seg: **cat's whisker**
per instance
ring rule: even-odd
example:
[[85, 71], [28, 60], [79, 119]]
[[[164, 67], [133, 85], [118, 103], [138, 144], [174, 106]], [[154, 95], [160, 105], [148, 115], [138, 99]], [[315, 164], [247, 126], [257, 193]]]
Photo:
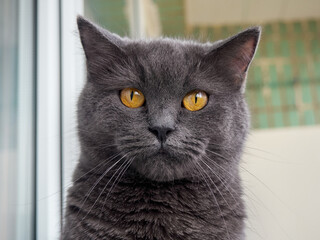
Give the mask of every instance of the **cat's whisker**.
[[[206, 180], [205, 175], [202, 174], [202, 172], [206, 173], [205, 171], [198, 162], [195, 162], [195, 166], [198, 170], [202, 177], [209, 189], [219, 210], [223, 221], [225, 226], [228, 237], [229, 240], [230, 240], [230, 236], [228, 228], [224, 217], [222, 211], [214, 194], [213, 191], [210, 186], [209, 182]], [[209, 178], [208, 174], [207, 177]], [[212, 182], [211, 178], [210, 179]]]
[[86, 148], [94, 150], [105, 150], [112, 147], [116, 147], [119, 145], [113, 144], [101, 144], [97, 145], [91, 146], [86, 146]]
[[[265, 150], [250, 146], [251, 145], [245, 144], [244, 147], [244, 149], [248, 149], [258, 151], [262, 153], [267, 154], [273, 157], [279, 158], [283, 158], [282, 157], [275, 154], [271, 152]], [[245, 154], [249, 154], [261, 159], [277, 163], [280, 163], [289, 164], [293, 162], [284, 161], [274, 160], [268, 158], [262, 157], [258, 155], [255, 155], [252, 153], [244, 151]], [[221, 151], [222, 150], [226, 150], [230, 149], [225, 147], [225, 146], [215, 143], [210, 142], [208, 145], [215, 146], [219, 147]]]
[[[215, 166], [219, 168], [223, 171], [228, 175], [229, 175], [229, 177], [233, 179], [234, 178], [236, 177], [229, 171], [228, 171], [222, 166], [217, 163], [212, 159], [205, 155], [203, 156], [206, 157], [209, 161], [210, 159], [210, 163], [214, 164]], [[214, 152], [207, 150], [208, 151], [214, 154], [215, 154]], [[219, 156], [221, 156], [220, 153]]]
[[217, 173], [215, 173], [215, 171], [206, 163], [204, 159], [199, 159], [200, 161], [206, 165], [209, 169], [216, 177], [222, 184], [229, 193], [234, 200], [236, 204], [238, 201], [230, 191], [229, 189], [230, 189], [235, 193], [236, 193], [233, 188], [229, 186], [228, 188], [227, 184], [224, 179], [219, 177]]
[[226, 145], [216, 144], [218, 143], [209, 142], [208, 145], [211, 146], [218, 147], [223, 150], [228, 150], [232, 148], [229, 147], [224, 146]]
[[[275, 221], [276, 221], [278, 226], [281, 230], [287, 237], [289, 239], [291, 239], [288, 234], [284, 229], [276, 216], [258, 196], [250, 189], [250, 188], [246, 187], [245, 188], [247, 192], [248, 193], [252, 194], [253, 197], [252, 198], [247, 194], [245, 194], [247, 198], [251, 201], [251, 206], [256, 206], [253, 204], [257, 204], [261, 207], [268, 212], [273, 219]], [[257, 211], [257, 210], [255, 211], [251, 211], [252, 213], [256, 213]], [[289, 210], [294, 214], [294, 213], [290, 208]]]
[[229, 161], [233, 159], [234, 158], [230, 157], [232, 159], [229, 159], [226, 157], [216, 152], [212, 151], [208, 149], [205, 150], [207, 151], [217, 156], [218, 156], [227, 161]]
[[248, 152], [244, 150], [243, 153], [245, 155], [255, 157], [255, 159], [259, 159], [264, 160], [269, 162], [280, 163], [279, 161], [270, 159], [263, 157], [262, 157], [251, 152]]
[[[213, 160], [209, 158], [206, 156], [205, 156], [209, 161], [210, 159], [210, 163], [214, 164], [214, 165], [222, 170], [228, 175], [233, 178], [234, 178], [234, 175], [232, 174], [223, 167], [218, 164]], [[248, 191], [252, 193], [250, 189], [244, 185], [243, 187]], [[244, 194], [249, 198], [247, 199], [254, 200], [250, 197], [249, 197], [245, 192]], [[260, 200], [258, 201], [262, 204], [264, 203]], [[255, 195], [255, 196], [257, 199], [259, 198]], [[234, 191], [232, 187], [231, 189], [233, 191]]]
[[247, 144], [245, 144], [245, 148], [247, 148], [258, 151], [269, 154], [269, 155], [276, 156], [274, 153], [264, 150], [259, 148], [253, 147]]
[[253, 153], [250, 151], [243, 151], [243, 152], [245, 155], [254, 157], [255, 159], [259, 159], [264, 160], [271, 163], [277, 164], [281, 163], [279, 164], [294, 165], [299, 165], [304, 163], [302, 162], [296, 162], [281, 160], [276, 160], [261, 156], [258, 155]]
[[[231, 207], [229, 203], [225, 198], [219, 188], [216, 184], [212, 179], [208, 173], [203, 169], [199, 163], [200, 166], [203, 170], [205, 174], [206, 174], [208, 178], [214, 186], [225, 202], [230, 210], [233, 212], [234, 212], [233, 208]], [[203, 161], [201, 162], [208, 168], [213, 172], [211, 168]], [[235, 202], [238, 202], [235, 200], [234, 198]], [[232, 196], [233, 198], [233, 195]]]
[[[93, 190], [97, 185], [109, 171], [121, 161], [128, 153], [124, 155], [121, 158], [104, 172], [95, 183], [93, 187], [91, 188], [89, 193], [86, 194], [86, 198], [82, 204], [82, 205], [79, 209], [77, 216], [79, 215], [81, 208], [82, 210], [85, 203], [85, 202]], [[79, 224], [81, 224], [89, 214], [105, 189], [112, 178], [111, 178], [100, 193], [98, 197], [95, 201], [94, 203], [89, 210], [82, 219], [81, 219]], [[120, 167], [115, 173], [117, 173], [117, 172], [125, 162], [123, 163], [122, 163]]]
[[[290, 211], [291, 213], [295, 212], [293, 210], [288, 208], [287, 204], [286, 204], [273, 192], [269, 186], [268, 186], [260, 179], [248, 170], [242, 166], [240, 165], [238, 166], [250, 175], [252, 176], [270, 192], [277, 200], [283, 204], [283, 206], [287, 207]], [[221, 157], [222, 158], [226, 160], [228, 159], [226, 158], [222, 155], [215, 152], [211, 151], [207, 149], [208, 152], [212, 152], [211, 153]], [[219, 165], [216, 166], [219, 166], [221, 168], [223, 167]]]
[[[256, 180], [266, 188], [276, 199], [292, 213], [294, 213], [294, 211], [288, 207], [288, 205], [283, 202], [271, 189], [269, 186], [268, 186], [260, 179], [248, 170], [242, 166], [240, 165], [238, 166], [250, 175], [253, 176]], [[274, 219], [276, 219], [274, 215], [265, 205], [255, 194], [254, 195], [259, 201], [266, 210], [272, 215]], [[209, 150], [207, 148], [207, 151], [212, 153], [213, 154], [218, 156], [226, 160], [228, 160], [227, 158], [220, 154]], [[246, 190], [252, 193], [250, 189], [244, 186]], [[287, 233], [281, 228], [282, 230], [288, 238], [289, 238]], [[217, 166], [221, 167], [223, 166], [219, 166], [217, 163]], [[230, 158], [232, 159], [231, 155]], [[269, 161], [271, 161], [270, 159]]]
[[76, 182], [75, 183], [85, 176], [92, 172], [94, 172], [94, 170], [99, 170], [104, 166], [108, 164], [108, 161], [111, 161], [120, 155], [122, 153], [118, 153], [116, 154], [115, 154], [108, 158], [102, 161], [93, 168], [85, 173], [76, 179], [72, 181]]
[[124, 167], [120, 172], [115, 180], [112, 185], [108, 192], [108, 193], [104, 200], [101, 210], [101, 215], [99, 219], [99, 225], [101, 220], [101, 219], [103, 211], [104, 211], [104, 207], [107, 200], [114, 187], [116, 187], [115, 183], [116, 184], [118, 184], [125, 173], [132, 163], [134, 161], [135, 157], [131, 158], [131, 159], [127, 161], [127, 163]]
[[[203, 157], [206, 157], [209, 161], [210, 159], [210, 163], [212, 163], [217, 167], [221, 169], [227, 174], [233, 178], [235, 177], [231, 174], [231, 173], [221, 166], [206, 156]], [[253, 193], [252, 192], [250, 189], [245, 186], [244, 187], [245, 189], [251, 193], [255, 195], [254, 196], [264, 207], [266, 209], [270, 212], [270, 211], [257, 196]], [[250, 201], [251, 201], [255, 200], [253, 199], [249, 196], [248, 197], [247, 193], [244, 193]], [[230, 189], [235, 193], [236, 193], [234, 189], [231, 187], [232, 188], [228, 188]], [[234, 198], [234, 197], [230, 191], [229, 192], [233, 198]], [[219, 178], [218, 175], [217, 177]]]
[[[215, 166], [221, 169], [227, 174], [231, 177], [234, 178], [234, 175], [233, 175], [228, 171], [224, 168], [215, 162], [207, 157], [207, 156], [204, 156], [209, 159], [207, 160], [211, 160], [210, 163], [214, 164]], [[251, 192], [250, 189], [245, 186], [244, 187], [244, 188]], [[262, 182], [260, 183], [263, 183], [260, 179], [256, 178], [260, 181]], [[260, 200], [260, 201], [262, 204], [264, 203]], [[256, 195], [254, 196], [258, 199]], [[242, 166], [239, 167], [243, 168]], [[268, 189], [268, 186], [264, 186], [267, 187]], [[271, 192], [271, 189], [270, 190]]]
[[[210, 159], [210, 163], [214, 164], [214, 165], [222, 170], [228, 175], [233, 178], [234, 178], [234, 175], [232, 174], [223, 167], [218, 164], [213, 160], [208, 157], [209, 156], [203, 156], [206, 157], [209, 161]], [[268, 212], [272, 214], [270, 210], [250, 189], [245, 186], [244, 187], [249, 193], [253, 194], [256, 199], [257, 199], [258, 203], [262, 205]], [[253, 199], [247, 194], [248, 192], [246, 192], [244, 193], [250, 201], [254, 201], [254, 199]], [[232, 191], [236, 193], [233, 188], [230, 188]], [[231, 193], [231, 192], [229, 193], [233, 196]], [[251, 205], [253, 205], [252, 203]], [[251, 209], [250, 210], [251, 212]]]
[[85, 129], [79, 128], [78, 126], [77, 131], [80, 132], [92, 134], [93, 133], [101, 135], [105, 135], [109, 133], [108, 132], [100, 131], [102, 130], [98, 131], [89, 130], [91, 131], [89, 131]]
[[90, 173], [97, 169], [100, 165], [100, 169], [104, 166], [101, 166], [102, 165], [106, 165], [108, 160], [112, 160], [114, 156], [117, 156], [121, 154], [119, 153], [118, 153], [105, 160], [97, 165], [93, 168], [79, 177], [68, 184], [64, 185], [64, 187], [60, 188], [62, 189], [51, 194], [41, 198], [37, 199], [37, 201], [41, 201], [51, 197], [57, 194], [61, 194], [61, 192], [65, 190], [71, 186], [85, 176]]
[[240, 164], [240, 168], [244, 170], [246, 172], [253, 177], [269, 191], [280, 203], [284, 206], [293, 214], [294, 214], [294, 211], [288, 207], [288, 205], [284, 202], [283, 201], [278, 195], [273, 192], [271, 188], [267, 185], [260, 179], [255, 175], [248, 170], [242, 166]]
[[[248, 191], [244, 193], [248, 198], [249, 199], [252, 201], [253, 201], [255, 200], [251, 198], [247, 193], [250, 193], [254, 195], [254, 196], [257, 200], [261, 204], [269, 211], [270, 211], [257, 196], [257, 195], [253, 193], [250, 189], [251, 188], [249, 188], [244, 185], [243, 187]], [[223, 170], [225, 173], [234, 178], [234, 176], [224, 168], [223, 167], [216, 163], [211, 159], [206, 156], [203, 157], [207, 157], [206, 158], [211, 161], [209, 162], [213, 164], [217, 167]], [[234, 191], [232, 187], [231, 189], [233, 191]]]
[[[107, 173], [123, 159], [126, 155], [123, 156], [118, 160], [110, 167], [104, 171], [104, 172], [97, 180], [86, 195], [85, 194], [85, 198], [80, 208], [79, 207], [78, 215], [80, 211], [83, 207], [86, 201], [90, 195], [91, 193], [101, 180], [105, 177]], [[88, 215], [87, 213], [86, 217]]]
[[117, 177], [109, 190], [105, 200], [107, 199], [115, 186], [115, 183], [118, 181], [119, 182], [124, 174], [130, 166], [134, 160], [135, 158], [134, 156], [132, 159], [128, 160], [126, 165], [124, 166], [123, 170], [119, 173], [118, 177]]
[[[127, 162], [124, 160], [122, 164], [119, 167], [113, 174], [111, 177], [100, 192], [98, 196], [91, 207], [90, 208], [89, 210], [81, 220], [81, 222], [85, 220], [85, 219], [90, 213], [100, 198], [101, 196], [105, 191], [107, 187], [114, 177], [120, 170], [121, 173], [120, 169], [125, 165], [126, 165]], [[120, 161], [122, 159], [121, 157]]]

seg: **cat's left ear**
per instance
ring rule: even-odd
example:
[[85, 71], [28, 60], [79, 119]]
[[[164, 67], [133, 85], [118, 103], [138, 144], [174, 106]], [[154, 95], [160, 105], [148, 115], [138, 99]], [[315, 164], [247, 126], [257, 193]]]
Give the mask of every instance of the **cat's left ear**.
[[102, 83], [106, 82], [108, 76], [117, 74], [121, 69], [122, 66], [126, 66], [127, 62], [126, 61], [127, 57], [125, 53], [121, 48], [122, 41], [120, 37], [98, 26], [86, 19], [78, 15], [77, 22], [82, 45], [84, 50], [87, 61], [88, 78], [90, 82], [91, 81]]
[[231, 80], [243, 92], [245, 91], [245, 87], [246, 77], [248, 69], [257, 49], [261, 33], [261, 27], [254, 27], [246, 30], [242, 32], [219, 43], [217, 47], [206, 55], [203, 60], [203, 62], [210, 63], [214, 67], [218, 74], [224, 76], [228, 75]]

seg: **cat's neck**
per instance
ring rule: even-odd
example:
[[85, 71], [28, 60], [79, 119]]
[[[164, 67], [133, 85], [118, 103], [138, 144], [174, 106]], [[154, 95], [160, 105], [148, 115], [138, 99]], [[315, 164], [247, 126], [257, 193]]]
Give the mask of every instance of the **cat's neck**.
[[[242, 194], [242, 190], [240, 186], [238, 177], [229, 182], [218, 180], [208, 175], [206, 177], [198, 179], [194, 178], [176, 180], [168, 182], [162, 182], [152, 181], [142, 177], [131, 168], [124, 172], [111, 171], [105, 174], [84, 171], [83, 169], [78, 166], [75, 176], [82, 176], [76, 180], [73, 187], [77, 191], [78, 196], [96, 205], [104, 204], [107, 210], [111, 206], [125, 207], [127, 202], [135, 203], [144, 202], [145, 206], [156, 203], [164, 208], [189, 208], [199, 212], [213, 210], [218, 214], [221, 208], [231, 211], [238, 208], [242, 202], [241, 198]], [[81, 204], [85, 206], [86, 202]], [[181, 209], [183, 212], [185, 209]]]
[[[151, 231], [155, 238], [161, 240], [174, 239], [229, 239], [224, 237], [230, 235], [232, 239], [237, 239], [243, 228], [243, 220], [245, 216], [243, 203], [241, 199], [241, 191], [239, 183], [235, 182], [229, 185], [217, 184], [213, 181], [207, 180], [184, 179], [168, 182], [157, 182], [148, 180], [129, 170], [120, 177], [111, 172], [105, 175], [89, 173], [78, 166], [75, 176], [83, 176], [75, 181], [73, 186], [69, 191], [67, 211], [70, 220], [69, 225], [71, 226], [79, 222], [87, 225], [93, 223], [91, 227], [95, 232], [99, 232], [112, 237], [109, 239], [117, 239], [126, 236], [126, 231], [135, 236], [141, 235], [141, 239], [146, 239]], [[76, 230], [82, 232], [81, 228], [74, 226]], [[220, 223], [213, 226], [212, 223]], [[116, 234], [114, 229], [118, 229]]]

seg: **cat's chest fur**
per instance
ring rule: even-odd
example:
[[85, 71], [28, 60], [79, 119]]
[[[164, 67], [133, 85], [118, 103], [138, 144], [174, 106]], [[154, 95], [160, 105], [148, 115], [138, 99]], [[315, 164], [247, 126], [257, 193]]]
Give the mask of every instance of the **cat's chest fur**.
[[[68, 232], [65, 239], [151, 239], [155, 240], [184, 239], [220, 240], [227, 239], [241, 239], [243, 228], [243, 221], [244, 215], [242, 202], [240, 198], [226, 201], [231, 193], [222, 189], [218, 191], [211, 185], [212, 193], [204, 182], [178, 181], [170, 183], [156, 183], [129, 174], [122, 177], [120, 182], [113, 185], [115, 178], [106, 177], [96, 184], [97, 178], [93, 175], [84, 181], [79, 181], [70, 189], [69, 202], [67, 213], [69, 221], [65, 230]], [[89, 190], [94, 186], [94, 192]]]

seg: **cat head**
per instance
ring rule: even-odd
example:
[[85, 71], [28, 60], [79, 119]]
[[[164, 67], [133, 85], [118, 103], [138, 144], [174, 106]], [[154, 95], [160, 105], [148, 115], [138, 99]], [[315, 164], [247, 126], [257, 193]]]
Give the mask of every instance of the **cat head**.
[[249, 127], [249, 116], [244, 96], [246, 77], [248, 69], [256, 50], [260, 35], [260, 28], [250, 28], [230, 38], [213, 43], [199, 43], [191, 41], [162, 38], [154, 40], [133, 40], [119, 37], [95, 25], [82, 17], [78, 17], [78, 27], [87, 62], [87, 82], [80, 97], [78, 108], [78, 123], [82, 152], [88, 155], [86, 164], [96, 164], [102, 161], [110, 161], [111, 154], [132, 162], [129, 167], [145, 178], [157, 181], [167, 181], [195, 176], [201, 161], [223, 165], [233, 168], [237, 165]]

